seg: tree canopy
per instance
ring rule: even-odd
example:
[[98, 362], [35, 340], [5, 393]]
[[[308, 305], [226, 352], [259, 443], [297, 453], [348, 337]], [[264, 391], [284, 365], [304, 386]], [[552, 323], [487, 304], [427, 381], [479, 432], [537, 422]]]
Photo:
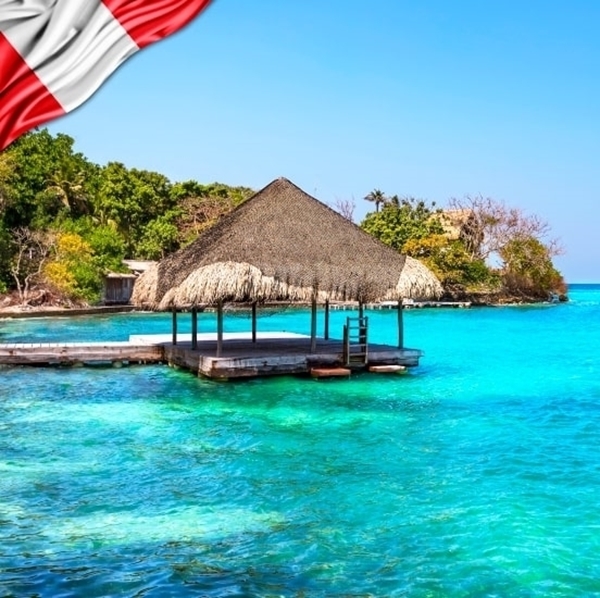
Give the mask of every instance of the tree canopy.
[[[553, 294], [563, 295], [566, 291], [564, 280], [553, 264], [552, 260], [561, 250], [556, 240], [549, 238], [549, 225], [536, 215], [528, 215], [519, 209], [506, 206], [503, 202], [481, 196], [450, 200], [446, 209], [437, 208], [434, 202], [411, 198], [388, 197], [380, 192], [383, 209], [368, 213], [361, 224], [364, 230], [399, 251], [423, 261], [440, 279], [448, 295], [455, 298], [495, 296], [512, 300], [542, 300]], [[372, 197], [365, 197], [369, 201], [374, 201]]]
[[[104, 165], [95, 164], [74, 148], [74, 139], [63, 134], [52, 135], [45, 129], [24, 134], [0, 155], [0, 293], [12, 292], [22, 304], [43, 299], [50, 294], [71, 302], [95, 303], [100, 299], [105, 273], [124, 271], [123, 258], [157, 260], [194, 240], [196, 236], [253, 194], [252, 188], [191, 180], [173, 182], [161, 173], [130, 167], [114, 160]], [[557, 242], [549, 237], [549, 227], [542, 219], [483, 196], [452, 199], [444, 209], [424, 199], [387, 195], [377, 187], [363, 198], [375, 207], [361, 222], [362, 229], [399, 251], [421, 260], [437, 274], [449, 295], [496, 294], [531, 300], [546, 298], [549, 293], [565, 293], [566, 286], [551, 260], [560, 250]], [[334, 207], [352, 221], [354, 201], [337, 201]]]
[[198, 232], [254, 193], [248, 187], [232, 187], [221, 183], [203, 184], [194, 181], [172, 182], [161, 173], [128, 167], [118, 161], [99, 166], [74, 149], [74, 139], [64, 134], [53, 135], [45, 129], [24, 134], [0, 155], [0, 292], [15, 290], [21, 302], [33, 301], [33, 288], [40, 285], [66, 300], [92, 302], [100, 300], [104, 274], [123, 271], [123, 259], [159, 259], [192, 240]]

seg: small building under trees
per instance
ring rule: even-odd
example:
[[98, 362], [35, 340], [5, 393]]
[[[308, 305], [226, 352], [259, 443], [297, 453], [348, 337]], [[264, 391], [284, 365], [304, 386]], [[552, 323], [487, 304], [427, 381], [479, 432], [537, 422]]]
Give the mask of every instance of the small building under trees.
[[135, 274], [119, 273], [110, 273], [105, 276], [103, 298], [102, 302], [106, 305], [117, 305], [129, 303], [133, 292], [134, 284], [137, 277]]

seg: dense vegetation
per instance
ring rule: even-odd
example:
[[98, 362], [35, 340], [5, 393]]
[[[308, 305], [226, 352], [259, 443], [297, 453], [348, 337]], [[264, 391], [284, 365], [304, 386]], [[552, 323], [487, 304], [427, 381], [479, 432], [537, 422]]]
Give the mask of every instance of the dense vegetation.
[[252, 194], [252, 190], [244, 187], [232, 187], [217, 183], [204, 185], [195, 181], [173, 182], [160, 173], [130, 168], [116, 161], [102, 166], [92, 163], [73, 149], [74, 139], [62, 134], [52, 136], [46, 129], [24, 135], [0, 155], [0, 293], [12, 291], [20, 304], [47, 302], [50, 298], [92, 304], [100, 299], [104, 273], [124, 271], [122, 259], [158, 259], [194, 239], [198, 233]]
[[[74, 139], [43, 130], [25, 134], [0, 155], [0, 292], [16, 303], [31, 305], [55, 301], [63, 304], [94, 303], [100, 299], [105, 273], [124, 271], [123, 258], [156, 260], [193, 240], [200, 232], [254, 193], [251, 189], [215, 183], [206, 185], [195, 181], [173, 182], [160, 173], [135, 169], [114, 161], [102, 166], [92, 163], [73, 149]], [[387, 195], [376, 189], [364, 198], [375, 204], [375, 211], [368, 214], [361, 225], [363, 229], [399, 251], [423, 260], [439, 277], [451, 298], [474, 295], [545, 300], [549, 293], [565, 293], [565, 284], [551, 262], [558, 249], [555, 243], [546, 240], [548, 229], [544, 222], [481, 196], [452, 202], [444, 212], [426, 201]], [[352, 219], [354, 202], [337, 202], [335, 207], [346, 217]]]
[[479, 196], [451, 200], [447, 209], [436, 208], [435, 204], [411, 198], [388, 197], [377, 189], [364, 198], [375, 203], [376, 210], [366, 215], [361, 225], [364, 230], [401, 252], [421, 260], [439, 277], [445, 289], [447, 298], [460, 299], [466, 298], [483, 302], [496, 301], [545, 300], [554, 295], [564, 297], [566, 286], [561, 274], [555, 269], [552, 258], [561, 252], [557, 242], [548, 238], [549, 226], [536, 216], [528, 215], [518, 209], [508, 207], [501, 202]]

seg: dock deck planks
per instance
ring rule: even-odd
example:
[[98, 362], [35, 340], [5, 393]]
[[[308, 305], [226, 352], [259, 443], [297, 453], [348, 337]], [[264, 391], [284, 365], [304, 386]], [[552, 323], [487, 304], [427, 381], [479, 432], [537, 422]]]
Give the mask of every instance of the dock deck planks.
[[[222, 355], [216, 358], [216, 340], [199, 340], [197, 350], [191, 350], [191, 342], [181, 342], [176, 345], [164, 344], [165, 359], [168, 363], [189, 369], [195, 373], [211, 378], [222, 379], [288, 374], [308, 374], [312, 368], [343, 367], [343, 341], [336, 340], [317, 339], [316, 352], [310, 352], [310, 338], [297, 335], [293, 338], [258, 338], [256, 343], [243, 339], [232, 338], [224, 340]], [[416, 349], [401, 349], [387, 345], [369, 343], [369, 365], [394, 365], [417, 366], [422, 352]]]

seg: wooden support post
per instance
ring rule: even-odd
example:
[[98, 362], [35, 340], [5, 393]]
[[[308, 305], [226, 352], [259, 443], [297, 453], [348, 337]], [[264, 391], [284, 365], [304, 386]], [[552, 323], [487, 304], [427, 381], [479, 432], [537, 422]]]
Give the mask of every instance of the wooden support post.
[[398, 348], [403, 349], [404, 347], [404, 333], [403, 310], [403, 301], [401, 297], [398, 301], [397, 309], [398, 313]]
[[317, 340], [316, 336], [317, 330], [317, 303], [316, 296], [313, 296], [311, 304], [311, 344], [310, 353], [316, 353]]
[[252, 306], [252, 342], [256, 344], [257, 336], [257, 303], [253, 301]]
[[191, 348], [196, 351], [197, 347], [197, 337], [198, 329], [197, 308], [194, 306], [192, 309], [191, 315], [192, 321], [191, 320], [192, 327], [192, 331]]
[[217, 357], [220, 357], [222, 355], [223, 341], [223, 304], [220, 299], [217, 305]]
[[363, 301], [359, 301], [358, 310], [358, 317], [362, 319], [364, 315], [364, 306], [362, 302]]
[[172, 310], [172, 343], [173, 345], [177, 345], [177, 311], [175, 307], [173, 307]]
[[326, 299], [325, 304], [324, 325], [324, 339], [327, 340], [329, 339], [329, 299]]
[[343, 325], [343, 355], [344, 365], [348, 365], [350, 360], [349, 341], [349, 333], [348, 324]]

